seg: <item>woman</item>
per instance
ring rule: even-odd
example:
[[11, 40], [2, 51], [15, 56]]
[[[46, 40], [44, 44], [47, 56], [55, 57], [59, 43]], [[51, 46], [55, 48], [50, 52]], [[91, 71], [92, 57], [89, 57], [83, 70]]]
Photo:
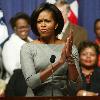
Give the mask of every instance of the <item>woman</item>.
[[20, 61], [20, 51], [21, 47], [24, 43], [32, 41], [31, 40], [29, 36], [28, 38], [28, 36], [30, 29], [30, 18], [27, 14], [20, 12], [18, 13], [10, 19], [10, 23], [14, 32], [9, 39], [4, 45], [3, 49], [2, 54], [4, 65], [5, 68], [8, 75], [7, 81], [7, 83], [10, 77], [13, 73], [14, 70], [17, 69], [21, 68]]
[[[94, 25], [94, 31], [96, 35], [95, 43], [99, 46], [99, 52], [100, 50], [100, 19], [96, 19]], [[100, 55], [99, 53], [98, 63], [98, 67], [100, 67]]]
[[77, 95], [80, 96], [97, 96], [100, 92], [100, 68], [98, 67], [97, 66], [98, 57], [99, 51], [98, 47], [95, 43], [89, 42], [82, 42], [81, 44], [80, 42], [79, 49], [79, 54], [80, 64], [82, 76], [83, 82], [82, 89], [79, 91], [78, 91]]
[[[64, 21], [61, 13], [57, 7], [55, 5], [47, 3], [43, 3], [45, 4], [41, 4], [36, 10], [34, 10], [31, 16], [31, 28], [32, 30], [39, 38], [30, 43], [28, 43], [22, 46], [21, 53], [21, 64], [23, 73], [28, 86], [28, 87], [32, 89], [35, 96], [66, 96], [68, 95], [67, 90], [67, 84], [70, 83], [70, 86], [68, 87], [72, 87], [72, 91], [75, 91], [72, 93], [75, 93], [78, 88], [77, 85], [79, 85], [81, 80], [79, 75], [79, 71], [77, 59], [78, 57], [77, 50], [72, 44], [73, 39], [72, 32], [70, 32], [69, 36], [67, 39], [66, 43], [63, 41], [56, 38], [56, 37], [62, 30], [64, 23]], [[33, 96], [32, 94], [27, 91], [27, 96]], [[75, 59], [73, 59], [73, 55], [74, 57]]]

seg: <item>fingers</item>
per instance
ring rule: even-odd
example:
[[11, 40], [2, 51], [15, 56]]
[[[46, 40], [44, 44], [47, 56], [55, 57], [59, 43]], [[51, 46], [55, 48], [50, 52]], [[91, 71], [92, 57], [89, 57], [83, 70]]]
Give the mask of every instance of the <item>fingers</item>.
[[66, 50], [67, 48], [70, 53], [72, 49], [73, 41], [71, 39], [71, 37], [68, 37], [67, 39], [66, 46]]
[[71, 47], [73, 43], [73, 30], [71, 28], [70, 31], [68, 34], [67, 41], [66, 41], [68, 44], [68, 41]]
[[66, 58], [65, 57], [67, 58], [68, 57], [71, 55], [72, 51], [73, 39], [73, 30], [70, 30], [70, 32], [67, 38], [67, 40], [64, 47], [62, 51], [62, 57]]

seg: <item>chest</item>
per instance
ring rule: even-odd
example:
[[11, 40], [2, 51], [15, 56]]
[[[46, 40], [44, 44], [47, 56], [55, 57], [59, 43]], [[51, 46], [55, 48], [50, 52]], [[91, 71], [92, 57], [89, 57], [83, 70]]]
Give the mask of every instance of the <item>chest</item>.
[[[40, 46], [37, 48], [33, 58], [36, 71], [38, 72], [38, 71], [46, 69], [46, 68], [51, 64], [50, 59], [52, 55], [55, 55], [56, 59], [55, 57], [55, 62], [57, 62], [60, 58], [63, 46], [62, 47], [58, 46], [54, 46], [50, 45], [51, 46]], [[62, 67], [57, 70], [58, 71], [64, 72], [62, 71], [68, 68], [64, 67], [67, 65], [65, 63]]]

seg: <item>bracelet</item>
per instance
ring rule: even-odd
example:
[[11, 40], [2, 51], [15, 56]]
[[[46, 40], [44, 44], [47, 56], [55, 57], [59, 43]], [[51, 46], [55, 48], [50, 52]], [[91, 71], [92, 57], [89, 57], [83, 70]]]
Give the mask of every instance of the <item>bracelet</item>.
[[74, 60], [73, 60], [72, 56], [71, 56], [67, 58], [66, 61], [68, 64], [74, 64]]

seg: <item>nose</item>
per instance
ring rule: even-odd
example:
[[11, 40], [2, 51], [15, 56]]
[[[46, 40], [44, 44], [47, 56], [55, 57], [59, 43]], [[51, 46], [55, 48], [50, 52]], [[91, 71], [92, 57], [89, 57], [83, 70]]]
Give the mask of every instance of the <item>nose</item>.
[[42, 27], [45, 27], [46, 25], [47, 24], [43, 21], [41, 24]]
[[90, 58], [91, 54], [87, 53], [87, 58]]

